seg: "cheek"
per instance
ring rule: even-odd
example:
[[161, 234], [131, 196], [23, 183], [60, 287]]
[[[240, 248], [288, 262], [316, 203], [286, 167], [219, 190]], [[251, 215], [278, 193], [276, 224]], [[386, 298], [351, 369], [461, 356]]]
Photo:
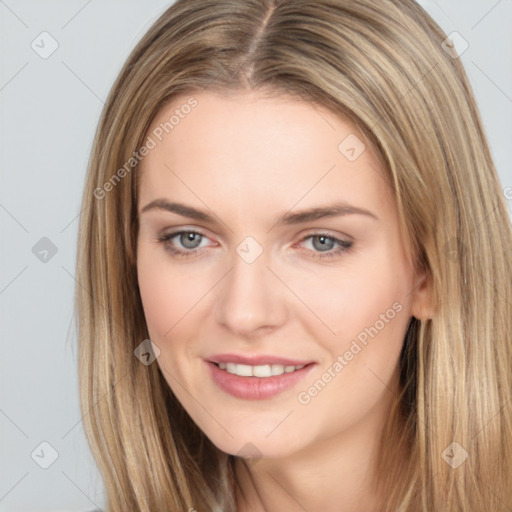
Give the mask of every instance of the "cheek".
[[334, 401], [342, 404], [345, 411], [363, 411], [373, 406], [393, 377], [403, 343], [405, 332], [410, 319], [410, 276], [402, 259], [390, 251], [373, 252], [370, 258], [355, 258], [348, 264], [335, 272], [317, 275], [315, 279], [306, 279], [298, 289], [312, 314], [308, 312], [302, 317], [302, 325], [323, 349], [323, 356], [319, 370], [311, 380], [302, 384], [302, 390], [308, 395], [308, 387], [320, 378], [318, 397], [316, 388], [301, 403], [307, 402], [309, 397], [321, 409]]
[[[326, 314], [322, 319], [330, 328], [317, 332], [316, 338], [328, 354], [317, 374], [302, 386], [299, 402], [305, 406], [305, 411], [317, 411], [320, 415], [329, 412], [325, 420], [334, 432], [360, 420], [379, 403], [391, 397], [391, 383], [394, 378], [407, 326], [410, 320], [410, 278], [405, 263], [398, 257], [384, 251], [381, 258], [372, 257], [372, 262], [360, 260], [349, 270], [340, 271], [337, 276], [322, 283], [322, 291], [317, 287], [310, 296], [311, 307]], [[338, 404], [334, 411], [331, 404]]]
[[144, 251], [139, 251], [137, 268], [140, 293], [146, 320], [151, 339], [157, 341], [165, 331], [171, 327], [172, 317], [172, 312], [175, 308], [175, 302], [166, 274], [161, 272], [159, 265], [152, 264], [145, 256]]
[[[297, 312], [302, 311], [301, 319], [314, 338], [330, 339], [329, 345], [338, 345], [339, 350], [344, 348], [344, 341], [354, 338], [361, 332], [378, 322], [381, 314], [394, 319], [397, 308], [404, 309], [407, 294], [410, 290], [410, 282], [407, 274], [399, 269], [400, 265], [396, 257], [384, 251], [382, 253], [372, 252], [362, 256], [354, 255], [338, 266], [326, 267], [313, 274], [305, 272], [288, 273], [283, 281], [287, 282], [297, 298]], [[393, 304], [398, 302], [400, 306], [393, 308]]]
[[195, 273], [185, 272], [181, 266], [170, 262], [169, 257], [164, 250], [156, 250], [152, 247], [141, 246], [138, 251], [137, 264], [138, 282], [145, 316], [150, 334], [155, 342], [162, 341], [174, 334], [175, 326], [184, 321], [205, 294], [208, 288], [204, 280], [200, 280]]
[[138, 252], [137, 267], [139, 286], [149, 337], [161, 351], [157, 361], [163, 376], [181, 403], [187, 403], [187, 393], [183, 394], [183, 386], [190, 390], [193, 386], [189, 379], [193, 372], [187, 371], [189, 362], [195, 349], [190, 340], [195, 334], [194, 327], [201, 324], [197, 317], [200, 313], [200, 299], [205, 293], [199, 282], [194, 282], [194, 273], [186, 272], [178, 265], [170, 263], [165, 251], [160, 252], [152, 247], [141, 247]]

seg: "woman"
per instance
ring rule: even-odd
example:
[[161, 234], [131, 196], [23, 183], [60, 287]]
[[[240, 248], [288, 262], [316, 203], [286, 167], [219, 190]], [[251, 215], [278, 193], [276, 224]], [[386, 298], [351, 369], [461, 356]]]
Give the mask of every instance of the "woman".
[[160, 17], [130, 55], [107, 100], [93, 147], [83, 200], [77, 267], [81, 394], [85, 430], [105, 481], [110, 511], [198, 510], [227, 511], [299, 510], [404, 512], [508, 510], [512, 505], [511, 367], [512, 237], [508, 213], [470, 86], [457, 54], [435, 22], [413, 1], [179, 0]]

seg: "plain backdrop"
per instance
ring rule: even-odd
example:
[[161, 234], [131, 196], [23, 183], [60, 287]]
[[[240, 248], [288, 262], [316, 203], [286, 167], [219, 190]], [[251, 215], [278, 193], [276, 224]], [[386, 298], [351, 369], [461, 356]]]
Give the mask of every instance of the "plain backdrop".
[[[83, 181], [93, 136], [103, 103], [113, 82], [129, 52], [154, 21], [172, 1], [103, 0], [0, 0], [0, 228], [1, 232], [0, 273], [0, 512], [86, 511], [105, 507], [105, 497], [101, 479], [85, 441], [78, 401], [76, 335], [73, 322], [73, 302], [77, 225]], [[461, 56], [475, 93], [506, 198], [512, 200], [511, 142], [512, 124], [512, 0], [425, 0], [420, 2], [448, 34], [456, 32], [470, 45]]]

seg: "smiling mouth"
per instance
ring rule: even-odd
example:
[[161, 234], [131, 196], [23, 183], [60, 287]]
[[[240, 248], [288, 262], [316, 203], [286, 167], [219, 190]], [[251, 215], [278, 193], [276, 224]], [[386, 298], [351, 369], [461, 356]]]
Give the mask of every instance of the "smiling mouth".
[[255, 366], [242, 364], [218, 362], [220, 363], [212, 363], [225, 372], [242, 377], [253, 377], [266, 378], [274, 376], [278, 376], [287, 373], [291, 373], [301, 369], [304, 367], [310, 365], [300, 365], [296, 366], [276, 364], [256, 365]]
[[[215, 356], [216, 361], [205, 361], [213, 381], [221, 390], [230, 395], [245, 400], [256, 400], [269, 399], [291, 389], [312, 370], [316, 363], [307, 361], [293, 360], [271, 356], [267, 358], [263, 356], [254, 357], [259, 364], [253, 365], [245, 364], [249, 358], [245, 358], [235, 355], [231, 359], [230, 355]], [[233, 362], [233, 359], [242, 359], [243, 362]], [[296, 363], [295, 366], [289, 363]]]

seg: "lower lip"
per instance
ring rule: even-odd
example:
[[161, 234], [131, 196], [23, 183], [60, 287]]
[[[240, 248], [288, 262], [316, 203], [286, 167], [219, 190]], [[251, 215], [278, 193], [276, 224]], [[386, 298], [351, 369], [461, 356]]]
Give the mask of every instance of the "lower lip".
[[291, 388], [299, 382], [311, 369], [315, 363], [311, 363], [298, 370], [292, 372], [270, 377], [243, 377], [233, 374], [221, 369], [214, 363], [207, 361], [205, 362], [209, 368], [212, 378], [219, 388], [231, 395], [238, 398], [253, 400], [263, 399], [272, 397]]

